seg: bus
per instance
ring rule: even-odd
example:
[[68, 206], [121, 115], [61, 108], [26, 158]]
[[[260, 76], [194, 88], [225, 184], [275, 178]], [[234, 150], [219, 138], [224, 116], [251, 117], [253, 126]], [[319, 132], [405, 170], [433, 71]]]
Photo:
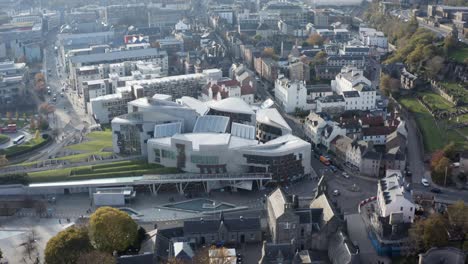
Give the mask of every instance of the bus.
[[17, 145], [23, 143], [23, 142], [25, 138], [25, 137], [26, 136], [22, 135], [14, 139], [13, 144]]

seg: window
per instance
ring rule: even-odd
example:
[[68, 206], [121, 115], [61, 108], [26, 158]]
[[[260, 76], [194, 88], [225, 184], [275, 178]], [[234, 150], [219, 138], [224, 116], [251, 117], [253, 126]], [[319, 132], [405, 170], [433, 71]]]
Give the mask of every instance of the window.
[[400, 211], [403, 211], [403, 207], [400, 207]]
[[410, 212], [412, 212], [412, 207], [410, 207]]
[[215, 165], [219, 164], [219, 160], [217, 156], [207, 156], [195, 155], [191, 155], [191, 162], [195, 164], [214, 165]]
[[175, 152], [167, 150], [164, 150], [163, 148], [162, 153], [162, 157], [164, 158], [171, 159], [175, 159]]

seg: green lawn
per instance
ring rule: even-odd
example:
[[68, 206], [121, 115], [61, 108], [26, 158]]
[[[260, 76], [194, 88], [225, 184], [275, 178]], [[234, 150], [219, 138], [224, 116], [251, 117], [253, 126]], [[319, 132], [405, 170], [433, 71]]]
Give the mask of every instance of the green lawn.
[[87, 152], [101, 152], [103, 149], [108, 148], [112, 148], [112, 131], [95, 131], [90, 133], [86, 136], [89, 140], [90, 141], [85, 141], [81, 143], [68, 146], [67, 148], [73, 150]]
[[457, 47], [457, 48], [452, 50], [449, 55], [451, 58], [460, 63], [463, 63], [466, 58], [467, 60], [468, 56], [468, 46], [465, 45], [464, 47]]
[[440, 84], [444, 87], [446, 92], [454, 97], [454, 99], [458, 100], [465, 104], [468, 103], [468, 88], [465, 84], [465, 87], [459, 84], [451, 82], [441, 82]]
[[413, 97], [406, 97], [400, 99], [400, 103], [411, 112], [413, 113], [420, 130], [421, 130], [426, 151], [431, 152], [441, 148], [445, 145], [445, 141], [441, 131], [438, 128], [435, 119], [431, 115], [417, 99]]
[[0, 134], [0, 144], [3, 144], [9, 141], [10, 139], [10, 137], [6, 135], [2, 134]]
[[154, 164], [148, 164], [143, 161], [124, 161], [122, 162], [113, 162], [97, 165], [73, 167], [73, 168], [58, 169], [52, 170], [28, 173], [32, 182], [49, 182], [58, 181], [77, 180], [101, 178], [126, 177], [129, 176], [140, 176], [144, 174], [159, 174], [176, 173], [178, 169], [172, 168], [167, 168]]
[[421, 95], [425, 103], [426, 102], [433, 109], [445, 110], [449, 110], [455, 106], [450, 102], [446, 100], [439, 95], [433, 92], [420, 92], [419, 94]]
[[[440, 120], [436, 121], [425, 107], [414, 97], [405, 97], [400, 99], [400, 103], [411, 112], [413, 113], [419, 128], [421, 131], [425, 148], [428, 153], [442, 148], [447, 144], [452, 141], [456, 143], [458, 149], [463, 150], [468, 149], [468, 143], [462, 135], [451, 129], [449, 129], [449, 125], [454, 124], [457, 120]], [[428, 95], [433, 104], [440, 108], [446, 107], [450, 104], [444, 100], [440, 96]], [[464, 128], [465, 129], [457, 129], [463, 134], [467, 135], [468, 129]], [[460, 117], [463, 120], [468, 117], [464, 115]]]
[[37, 138], [39, 139], [34, 139], [34, 138], [24, 143], [19, 145], [15, 145], [10, 147], [6, 149], [5, 150], [4, 154], [9, 155], [25, 150], [27, 150], [45, 141], [46, 140], [41, 137]]

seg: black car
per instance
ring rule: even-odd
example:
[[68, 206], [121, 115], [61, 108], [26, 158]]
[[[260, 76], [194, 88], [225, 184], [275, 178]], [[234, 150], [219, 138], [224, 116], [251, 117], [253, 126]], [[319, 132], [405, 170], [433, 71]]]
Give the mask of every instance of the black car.
[[431, 192], [439, 194], [439, 193], [443, 193], [442, 192], [439, 188], [434, 188], [430, 190]]

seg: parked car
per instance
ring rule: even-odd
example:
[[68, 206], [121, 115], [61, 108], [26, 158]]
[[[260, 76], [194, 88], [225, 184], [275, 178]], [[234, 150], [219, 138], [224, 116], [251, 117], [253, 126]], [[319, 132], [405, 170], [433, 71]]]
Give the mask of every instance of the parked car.
[[425, 178], [424, 177], [421, 181], [422, 185], [426, 187], [429, 187], [430, 185], [429, 181]]
[[344, 173], [343, 171], [342, 176], [347, 179], [351, 177], [345, 172]]
[[440, 194], [441, 193], [442, 193], [441, 189], [437, 188], [432, 188], [430, 191], [434, 193]]
[[333, 190], [333, 194], [332, 192], [333, 196], [339, 196], [340, 195], [340, 191], [337, 189]]
[[337, 172], [337, 168], [333, 165], [332, 166], [331, 164], [330, 169], [333, 173]]

